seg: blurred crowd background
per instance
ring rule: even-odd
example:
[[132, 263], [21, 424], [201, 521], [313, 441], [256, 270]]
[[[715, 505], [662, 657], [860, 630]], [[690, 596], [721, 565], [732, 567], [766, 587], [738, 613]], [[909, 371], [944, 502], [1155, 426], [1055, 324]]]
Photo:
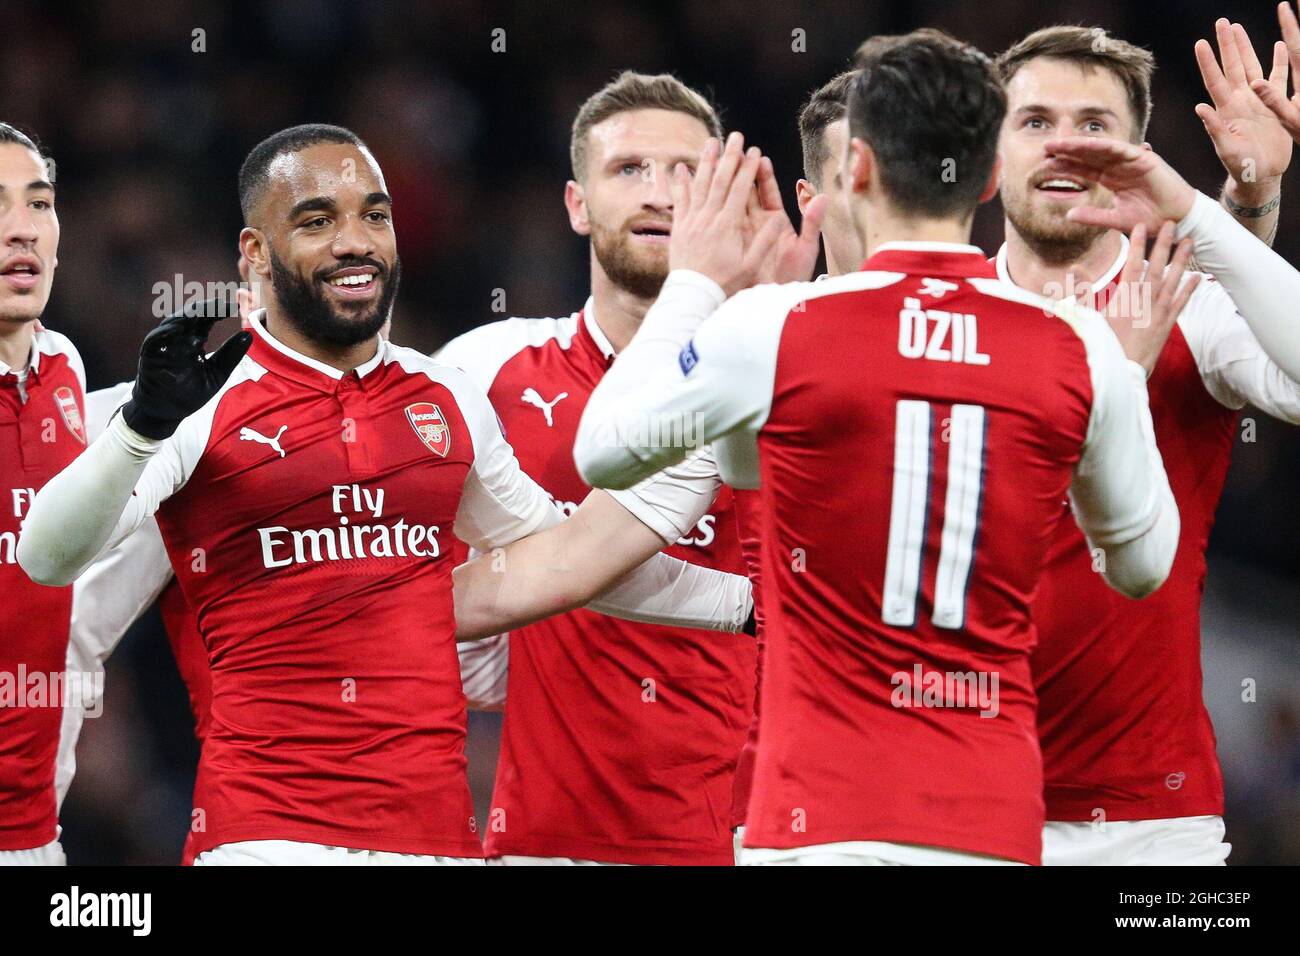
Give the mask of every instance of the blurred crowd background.
[[[858, 43], [870, 35], [936, 25], [995, 54], [1034, 28], [1055, 23], [1095, 24], [1154, 51], [1158, 60], [1150, 141], [1198, 188], [1216, 195], [1224, 174], [1192, 106], [1206, 99], [1192, 54], [1196, 38], [1211, 38], [1218, 15], [1243, 22], [1265, 62], [1278, 31], [1271, 4], [1238, 0], [906, 0], [643, 2], [498, 3], [469, 0], [423, 2], [315, 0], [111, 2], [10, 6], [0, 38], [0, 118], [35, 133], [56, 159], [62, 236], [59, 271], [46, 324], [72, 336], [84, 356], [92, 389], [132, 377], [138, 344], [152, 325], [155, 284], [233, 280], [240, 223], [234, 177], [247, 150], [276, 129], [312, 120], [346, 125], [368, 140], [389, 181], [404, 275], [392, 334], [396, 341], [428, 351], [469, 327], [503, 317], [491, 310], [499, 288], [510, 315], [568, 315], [587, 297], [587, 245], [570, 232], [561, 200], [568, 169], [568, 131], [579, 103], [622, 68], [672, 72], [717, 98], [725, 121], [773, 156], [793, 212], [793, 182], [800, 173], [795, 115], [806, 94], [842, 69]], [[1231, 863], [1296, 863], [1300, 856], [1300, 433], [1251, 410], [1256, 440], [1239, 442], [1213, 540], [1205, 612], [1205, 692], [1217, 729], [1227, 783]], [[72, 863], [175, 863], [186, 832], [196, 753], [187, 701], [155, 612], [138, 623], [110, 663], [104, 716], [87, 722], [79, 751], [79, 772], [63, 813], [63, 840]], [[472, 715], [468, 757], [481, 820], [490, 795], [499, 726], [497, 715]], [[1286, 181], [1277, 249], [1300, 264], [1300, 162]], [[992, 252], [1001, 241], [1003, 220], [995, 202], [980, 212], [975, 240]]]

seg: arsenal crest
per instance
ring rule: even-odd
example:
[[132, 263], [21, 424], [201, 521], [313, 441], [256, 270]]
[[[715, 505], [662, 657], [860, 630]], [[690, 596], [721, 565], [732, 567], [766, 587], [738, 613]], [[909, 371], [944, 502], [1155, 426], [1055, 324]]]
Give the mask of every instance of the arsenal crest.
[[65, 425], [76, 439], [84, 445], [87, 441], [83, 420], [73, 390], [67, 386], [60, 386], [54, 390], [53, 395], [56, 404]]
[[446, 457], [450, 450], [450, 430], [438, 405], [426, 402], [409, 404], [405, 410], [406, 415], [417, 435], [429, 450], [440, 457]]

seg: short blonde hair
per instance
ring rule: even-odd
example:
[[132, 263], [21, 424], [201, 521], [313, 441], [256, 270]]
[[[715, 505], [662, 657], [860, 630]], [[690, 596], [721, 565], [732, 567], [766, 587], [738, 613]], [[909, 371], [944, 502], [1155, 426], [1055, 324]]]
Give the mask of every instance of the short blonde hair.
[[572, 127], [570, 147], [570, 157], [574, 179], [583, 182], [586, 174], [588, 135], [592, 127], [619, 113], [644, 109], [659, 109], [679, 112], [696, 118], [708, 128], [712, 136], [721, 138], [723, 130], [717, 109], [704, 95], [692, 89], [670, 74], [651, 75], [625, 70], [586, 100], [579, 110]]

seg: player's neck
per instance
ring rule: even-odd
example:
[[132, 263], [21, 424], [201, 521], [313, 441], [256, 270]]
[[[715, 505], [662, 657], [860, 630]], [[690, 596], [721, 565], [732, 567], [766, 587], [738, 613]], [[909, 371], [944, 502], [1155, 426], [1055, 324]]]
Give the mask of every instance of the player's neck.
[[[1088, 289], [1114, 265], [1121, 252], [1123, 240], [1119, 232], [1107, 231], [1085, 249], [1061, 262], [1044, 256], [1007, 221], [1006, 228], [1007, 255], [1006, 259], [1007, 271], [1013, 283], [1022, 289], [1040, 294], [1049, 295], [1049, 290]], [[1052, 297], [1061, 298], [1059, 293]]]
[[268, 304], [265, 314], [265, 328], [270, 335], [283, 345], [292, 350], [345, 373], [352, 370], [373, 358], [376, 353], [378, 340], [377, 336], [352, 346], [335, 346], [323, 344], [307, 337], [294, 324], [283, 317], [276, 305]]
[[905, 219], [888, 214], [879, 209], [873, 209], [866, 217], [865, 229], [860, 229], [859, 235], [863, 237], [867, 259], [887, 242], [939, 242], [965, 244], [970, 243], [971, 223], [952, 220], [917, 219]]
[[593, 255], [592, 284], [592, 296], [595, 314], [594, 319], [616, 353], [623, 350], [638, 330], [654, 298], [644, 299], [614, 284], [595, 263]]
[[35, 321], [0, 321], [0, 362], [14, 370], [26, 369], [30, 362], [35, 326]]

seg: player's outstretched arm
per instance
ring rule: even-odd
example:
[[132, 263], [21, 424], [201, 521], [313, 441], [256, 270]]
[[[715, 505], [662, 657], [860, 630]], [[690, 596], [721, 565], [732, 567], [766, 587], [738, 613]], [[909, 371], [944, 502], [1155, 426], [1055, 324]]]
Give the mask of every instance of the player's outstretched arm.
[[1276, 116], [1251, 86], [1261, 82], [1284, 101], [1289, 70], [1287, 45], [1279, 41], [1274, 46], [1272, 68], [1267, 80], [1244, 27], [1221, 18], [1216, 22], [1217, 58], [1209, 42], [1200, 39], [1195, 46], [1196, 59], [1212, 104], [1200, 103], [1195, 108], [1228, 175], [1221, 196], [1222, 203], [1238, 222], [1261, 240], [1271, 245], [1277, 230], [1281, 196], [1281, 179], [1291, 161], [1293, 140]]
[[748, 579], [701, 567], [659, 553], [665, 541], [605, 492], [593, 491], [570, 519], [480, 556], [456, 569], [453, 577], [458, 641], [486, 637], [582, 606], [629, 620], [729, 631], [740, 631], [753, 607]]
[[1264, 352], [1291, 383], [1300, 383], [1300, 328], [1293, 304], [1300, 299], [1300, 272], [1238, 224], [1219, 204], [1195, 190], [1156, 153], [1131, 144], [1091, 137], [1074, 137], [1048, 143], [1046, 148], [1067, 170], [1101, 183], [1114, 193], [1114, 208], [1079, 206], [1066, 213], [1070, 220], [1128, 231], [1141, 222], [1154, 234], [1166, 218], [1177, 222], [1176, 237], [1193, 240], [1193, 255], [1199, 267], [1214, 276], [1230, 296]]
[[62, 587], [75, 580], [107, 545], [140, 525], [180, 481], [179, 462], [168, 460], [153, 470], [155, 480], [141, 482], [149, 465], [184, 420], [208, 402], [225, 382], [251, 345], [251, 333], [239, 331], [209, 357], [203, 351], [208, 331], [225, 312], [201, 303], [163, 321], [144, 341], [132, 397], [96, 441], [37, 494], [25, 523], [17, 554], [20, 565], [35, 582]]

